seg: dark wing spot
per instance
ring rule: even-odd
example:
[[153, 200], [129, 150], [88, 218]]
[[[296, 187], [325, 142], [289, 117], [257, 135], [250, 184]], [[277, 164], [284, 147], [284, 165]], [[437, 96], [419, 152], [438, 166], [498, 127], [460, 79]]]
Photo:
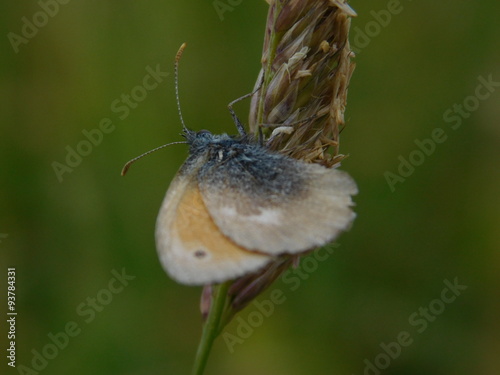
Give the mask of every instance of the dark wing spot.
[[196, 250], [194, 254], [195, 257], [199, 259], [201, 259], [207, 256], [206, 252], [203, 250]]

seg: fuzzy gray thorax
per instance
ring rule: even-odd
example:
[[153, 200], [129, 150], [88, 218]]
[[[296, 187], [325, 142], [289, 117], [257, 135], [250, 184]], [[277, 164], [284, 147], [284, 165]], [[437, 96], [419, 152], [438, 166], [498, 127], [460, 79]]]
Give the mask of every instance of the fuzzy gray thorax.
[[225, 151], [242, 152], [248, 143], [247, 139], [238, 138], [224, 134], [217, 135], [212, 133], [207, 130], [202, 130], [197, 132], [189, 131], [185, 132], [184, 135], [189, 145], [189, 149], [190, 155], [199, 155], [200, 153], [211, 152], [217, 152], [221, 150]]
[[246, 138], [233, 137], [226, 134], [216, 135], [205, 130], [197, 132], [186, 132], [185, 136], [190, 147], [189, 149], [190, 155], [183, 167], [188, 169], [197, 168], [198, 181], [205, 185], [222, 191], [229, 190], [238, 191], [259, 201], [282, 201], [296, 196], [304, 189], [305, 185], [301, 171], [306, 164], [302, 162], [272, 151], [256, 143], [251, 142]]

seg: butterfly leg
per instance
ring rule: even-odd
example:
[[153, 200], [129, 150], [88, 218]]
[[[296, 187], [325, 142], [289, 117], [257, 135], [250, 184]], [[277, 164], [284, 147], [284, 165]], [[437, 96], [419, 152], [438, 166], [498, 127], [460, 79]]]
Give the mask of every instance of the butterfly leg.
[[245, 136], [246, 132], [241, 122], [235, 112], [233, 108], [233, 105], [247, 98], [252, 96], [260, 90], [263, 84], [263, 76], [262, 79], [260, 83], [256, 89], [250, 93], [247, 94], [232, 101], [228, 104], [228, 108], [231, 115], [239, 133], [241, 136]]

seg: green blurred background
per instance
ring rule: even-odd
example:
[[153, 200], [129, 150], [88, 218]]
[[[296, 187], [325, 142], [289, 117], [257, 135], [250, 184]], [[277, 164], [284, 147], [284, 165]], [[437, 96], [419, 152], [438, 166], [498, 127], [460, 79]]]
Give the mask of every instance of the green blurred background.
[[[188, 42], [181, 66], [181, 97], [186, 123], [192, 128], [235, 133], [226, 104], [251, 90], [258, 72], [267, 8], [265, 1], [221, 1], [232, 9], [218, 15], [211, 0], [159, 1], [72, 1], [60, 6], [58, 13], [15, 53], [7, 33], [21, 34], [24, 22], [42, 9], [36, 1], [4, 2], [0, 5], [1, 43], [0, 227], [1, 295], [6, 295], [6, 267], [17, 267], [17, 363], [30, 367], [34, 350], [40, 352], [51, 342], [48, 334], [62, 332], [68, 322], [75, 321], [80, 330], [39, 374], [188, 374], [200, 335], [199, 288], [180, 286], [167, 277], [157, 259], [153, 234], [156, 216], [167, 186], [188, 152], [184, 146], [173, 146], [140, 161], [124, 179], [119, 173], [124, 161], [164, 143], [181, 140], [174, 94], [172, 60], [181, 42]], [[405, 330], [413, 341], [380, 374], [497, 374], [500, 370], [499, 174], [500, 138], [500, 92], [495, 88], [455, 131], [442, 117], [455, 103], [472, 102], [480, 76], [500, 82], [500, 4], [497, 0], [467, 1], [401, 1], [402, 11], [377, 29], [373, 15], [395, 1], [351, 1], [359, 15], [352, 23], [351, 41], [366, 31], [373, 35], [356, 57], [357, 67], [351, 83], [341, 151], [351, 155], [342, 165], [358, 182], [360, 193], [356, 198], [358, 217], [351, 231], [343, 235], [335, 252], [311, 271], [296, 290], [281, 280], [258, 300], [268, 300], [271, 290], [280, 289], [287, 299], [231, 353], [221, 337], [217, 339], [206, 375], [261, 374], [377, 374], [364, 368], [383, 353], [381, 343], [390, 344]], [[397, 173], [400, 154], [406, 159], [417, 147], [414, 141], [429, 138], [435, 128], [443, 128], [448, 138], [392, 192], [383, 173]], [[53, 162], [65, 163], [68, 146], [75, 148], [85, 137], [81, 131], [97, 128], [103, 118], [111, 118], [114, 128], [60, 183], [53, 169]], [[143, 83], [147, 67], [157, 68], [170, 74], [122, 119], [111, 108], [111, 103]], [[123, 270], [135, 278], [88, 322], [77, 308], [89, 298], [105, 298], [113, 270]], [[428, 324], [421, 334], [408, 318], [422, 307], [439, 309], [445, 279], [468, 286], [455, 301], [427, 319]], [[1, 374], [19, 373], [7, 365], [6, 301], [1, 297]], [[249, 102], [236, 106], [241, 118], [247, 117]], [[235, 336], [239, 325], [235, 320], [226, 330]], [[251, 305], [239, 315], [244, 319], [257, 308]]]

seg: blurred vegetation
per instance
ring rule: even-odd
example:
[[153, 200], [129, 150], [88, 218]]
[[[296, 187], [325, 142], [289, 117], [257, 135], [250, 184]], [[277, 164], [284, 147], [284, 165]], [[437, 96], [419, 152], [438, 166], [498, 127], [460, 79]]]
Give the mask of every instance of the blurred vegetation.
[[[0, 238], [1, 292], [5, 296], [7, 266], [17, 268], [17, 363], [30, 367], [34, 350], [41, 351], [50, 341], [48, 334], [63, 331], [67, 323], [74, 320], [81, 329], [40, 374], [188, 374], [200, 334], [198, 304], [200, 289], [178, 285], [166, 276], [157, 259], [153, 234], [156, 215], [167, 186], [188, 152], [183, 145], [173, 146], [136, 163], [125, 179], [120, 176], [121, 166], [129, 159], [160, 144], [179, 140], [180, 124], [175, 107], [172, 60], [181, 42], [189, 43], [180, 68], [181, 98], [186, 122], [190, 128], [235, 133], [226, 104], [251, 90], [258, 72], [267, 7], [265, 1], [243, 1], [219, 17], [211, 1], [114, 1], [69, 1], [15, 54], [7, 33], [21, 34], [24, 16], [29, 20], [41, 9], [38, 1], [6, 2], [0, 5], [0, 20], [4, 36], [1, 47], [0, 232], [9, 236]], [[500, 82], [500, 27], [497, 21], [500, 4], [495, 0], [423, 2], [400, 1], [404, 10], [391, 18], [356, 56], [357, 67], [351, 83], [340, 152], [351, 154], [342, 166], [357, 179], [361, 193], [356, 197], [358, 217], [352, 230], [341, 237], [338, 249], [303, 280], [296, 290], [281, 280], [258, 300], [266, 300], [274, 288], [282, 290], [286, 298], [252, 335], [230, 353], [221, 337], [217, 342], [206, 374], [363, 374], [367, 360], [373, 362], [383, 350], [380, 344], [395, 341], [402, 330], [410, 333], [413, 341], [381, 374], [497, 374], [499, 366], [499, 218], [500, 92], [495, 89], [455, 131], [442, 118], [446, 111], [475, 93], [480, 76]], [[416, 148], [415, 139], [429, 138], [434, 128], [443, 127], [449, 137], [391, 193], [384, 172], [397, 173], [400, 154], [405, 158]], [[75, 148], [85, 137], [81, 131], [95, 129], [103, 118], [111, 119], [114, 127], [70, 173], [64, 173], [60, 183], [53, 168], [53, 162], [65, 163], [68, 146]], [[445, 279], [455, 280], [469, 287], [419, 334], [408, 317], [441, 296]], [[111, 103], [143, 83], [147, 67], [157, 68], [170, 74], [121, 120], [111, 108]], [[95, 298], [122, 269], [134, 277], [88, 324], [76, 308], [90, 298]], [[359, 15], [352, 23], [352, 37], [374, 19], [373, 11], [387, 9], [388, 1], [352, 2]], [[241, 118], [247, 116], [249, 103], [236, 106]], [[1, 324], [1, 349], [7, 349], [6, 331]], [[16, 373], [2, 358], [2, 373]], [[234, 335], [239, 326], [237, 319], [227, 329]], [[244, 318], [257, 309], [252, 305], [240, 314]]]

